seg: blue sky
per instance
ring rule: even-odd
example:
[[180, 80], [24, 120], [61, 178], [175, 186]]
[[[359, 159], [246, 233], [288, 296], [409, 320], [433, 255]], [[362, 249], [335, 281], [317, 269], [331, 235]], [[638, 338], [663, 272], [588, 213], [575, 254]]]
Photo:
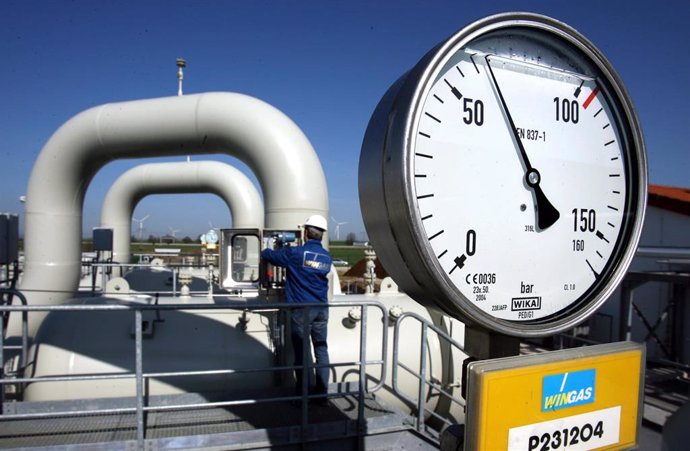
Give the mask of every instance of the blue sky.
[[[185, 72], [185, 93], [228, 91], [253, 95], [281, 109], [302, 128], [319, 155], [328, 181], [331, 215], [344, 224], [340, 233], [365, 231], [359, 208], [357, 181], [358, 159], [363, 135], [373, 109], [391, 83], [413, 66], [427, 51], [470, 22], [488, 14], [522, 10], [549, 15], [571, 25], [590, 39], [609, 59], [622, 78], [636, 106], [645, 135], [651, 183], [690, 187], [690, 156], [686, 135], [690, 129], [690, 59], [686, 50], [690, 39], [690, 3], [670, 0], [651, 2], [607, 1], [380, 1], [376, 2], [336, 1], [59, 1], [3, 0], [0, 4], [0, 212], [23, 213], [18, 197], [24, 194], [34, 160], [49, 137], [62, 124], [81, 111], [103, 103], [177, 95], [175, 58], [184, 57], [189, 64]], [[164, 234], [170, 227], [181, 230], [177, 236], [196, 236], [210, 227], [229, 227], [231, 219], [223, 202], [213, 195], [151, 195], [138, 204], [134, 217], [150, 214], [145, 233]], [[105, 166], [90, 183], [84, 206], [84, 234], [98, 224], [102, 201], [110, 185], [127, 169], [151, 160], [121, 160]], [[226, 157], [208, 156], [247, 169], [240, 162]]]

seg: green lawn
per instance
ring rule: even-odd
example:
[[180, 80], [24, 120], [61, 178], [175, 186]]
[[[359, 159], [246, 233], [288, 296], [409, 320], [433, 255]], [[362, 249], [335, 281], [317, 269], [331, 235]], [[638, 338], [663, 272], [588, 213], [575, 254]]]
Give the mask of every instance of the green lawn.
[[341, 259], [347, 261], [351, 265], [353, 265], [360, 260], [364, 258], [364, 247], [341, 246], [339, 245], [335, 246], [331, 245], [329, 249], [333, 259]]

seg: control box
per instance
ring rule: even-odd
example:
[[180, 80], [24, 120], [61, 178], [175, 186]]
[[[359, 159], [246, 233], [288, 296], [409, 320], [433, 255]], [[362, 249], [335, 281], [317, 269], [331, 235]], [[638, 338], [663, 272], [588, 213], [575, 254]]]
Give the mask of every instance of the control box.
[[107, 251], [112, 252], [113, 248], [113, 229], [109, 228], [93, 228], [93, 247], [94, 251]]
[[18, 261], [18, 249], [19, 245], [18, 230], [18, 215], [14, 214], [2, 213], [0, 215], [0, 264], [9, 264]]
[[221, 288], [244, 291], [258, 288], [260, 275], [259, 265], [260, 261], [260, 229], [220, 229], [220, 282]]

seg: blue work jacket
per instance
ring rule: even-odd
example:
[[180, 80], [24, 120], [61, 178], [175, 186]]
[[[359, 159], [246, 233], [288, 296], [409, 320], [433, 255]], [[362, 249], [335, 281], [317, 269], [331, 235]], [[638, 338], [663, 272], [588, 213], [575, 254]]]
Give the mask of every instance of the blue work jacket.
[[319, 240], [308, 240], [303, 246], [287, 247], [278, 250], [264, 249], [261, 253], [261, 257], [274, 265], [287, 268], [287, 272], [285, 289], [287, 302], [291, 303], [320, 302], [324, 303], [328, 302], [328, 281], [327, 276], [330, 271], [332, 259], [328, 251], [323, 248]]

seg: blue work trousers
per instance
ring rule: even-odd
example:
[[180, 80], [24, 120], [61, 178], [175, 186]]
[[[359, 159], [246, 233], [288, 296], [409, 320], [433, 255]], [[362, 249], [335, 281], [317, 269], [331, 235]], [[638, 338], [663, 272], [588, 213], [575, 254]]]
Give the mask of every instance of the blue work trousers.
[[[291, 311], [291, 334], [294, 353], [294, 366], [302, 366], [304, 362], [305, 330], [307, 336], [311, 336], [311, 341], [317, 366], [322, 366], [315, 369], [316, 379], [312, 393], [319, 394], [327, 394], [329, 374], [329, 359], [327, 341], [328, 307], [314, 307], [306, 309], [296, 308]], [[295, 371], [296, 381], [296, 393], [302, 395], [303, 369], [298, 367]], [[312, 370], [308, 370], [308, 390], [312, 385]], [[307, 348], [307, 364], [311, 365], [311, 355]], [[304, 310], [307, 310], [306, 314], [307, 324], [304, 328]]]

